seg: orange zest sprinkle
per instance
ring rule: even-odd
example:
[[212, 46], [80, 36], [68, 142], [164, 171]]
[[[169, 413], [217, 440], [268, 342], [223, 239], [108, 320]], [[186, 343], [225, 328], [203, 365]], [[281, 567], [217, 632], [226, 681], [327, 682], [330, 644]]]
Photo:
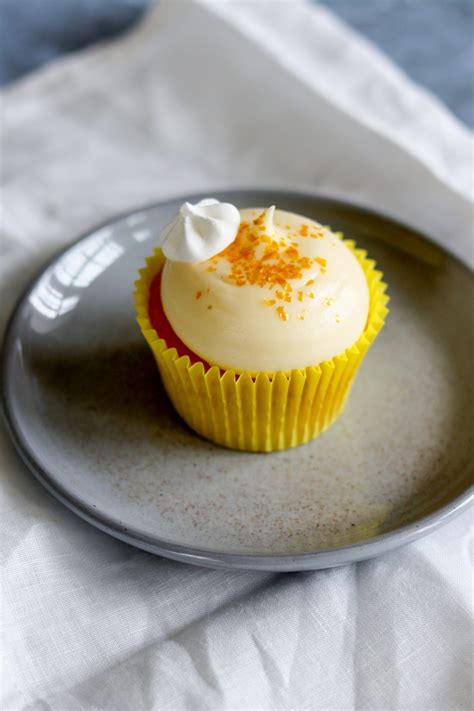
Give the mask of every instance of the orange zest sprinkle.
[[303, 300], [303, 291], [298, 291], [298, 301], [302, 302]]
[[323, 267], [326, 267], [327, 262], [326, 259], [319, 257], [317, 257], [313, 260]]
[[298, 315], [297, 318], [299, 320], [304, 320], [305, 316], [304, 318], [304, 313], [302, 313]]
[[305, 285], [308, 286], [309, 286], [315, 283], [315, 280], [313, 279], [311, 279], [307, 281]]
[[334, 299], [332, 298], [326, 298], [323, 303], [325, 304], [323, 305], [329, 306], [333, 303]]
[[[274, 290], [275, 298], [290, 304], [292, 297], [292, 282], [298, 280], [304, 281], [305, 273], [314, 268], [314, 257], [300, 255], [298, 240], [289, 243], [288, 239], [273, 238], [266, 234], [262, 234], [259, 227], [264, 222], [265, 212], [250, 222], [241, 223], [235, 240], [214, 258], [211, 263], [227, 262], [228, 272], [222, 274], [223, 280], [236, 286], [253, 285], [270, 290]], [[297, 296], [299, 300], [303, 301], [303, 292]], [[215, 267], [208, 267], [207, 271], [213, 271]], [[314, 280], [309, 279], [308, 285], [313, 284]]]
[[307, 224], [302, 224], [300, 228], [299, 233], [302, 236], [306, 236], [308, 235], [309, 227]]
[[282, 306], [278, 306], [276, 310], [280, 319], [284, 321], [288, 321], [289, 319], [289, 315], [287, 311]]
[[202, 291], [197, 291], [195, 296], [196, 300], [199, 300], [200, 299], [202, 295]]
[[265, 299], [264, 302], [265, 305], [270, 306], [274, 305], [276, 302], [276, 300], [272, 299]]
[[315, 297], [314, 292], [308, 292], [308, 296], [309, 298], [314, 299]]
[[216, 267], [211, 267], [213, 266], [206, 268], [207, 273], [208, 272], [212, 272], [216, 271]]
[[212, 305], [208, 305], [207, 309], [210, 310], [214, 307]]

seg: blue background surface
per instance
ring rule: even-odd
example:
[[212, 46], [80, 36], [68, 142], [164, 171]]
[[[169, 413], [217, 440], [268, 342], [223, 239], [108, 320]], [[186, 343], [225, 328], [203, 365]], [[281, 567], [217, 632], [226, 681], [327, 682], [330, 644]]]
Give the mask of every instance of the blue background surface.
[[[355, 28], [372, 40], [415, 80], [437, 94], [459, 118], [472, 127], [474, 123], [474, 0], [321, 0], [324, 4]], [[5, 84], [25, 74], [44, 63], [67, 52], [77, 50], [97, 40], [118, 35], [134, 24], [150, 4], [150, 0], [0, 0], [2, 19], [0, 27], [0, 83]]]

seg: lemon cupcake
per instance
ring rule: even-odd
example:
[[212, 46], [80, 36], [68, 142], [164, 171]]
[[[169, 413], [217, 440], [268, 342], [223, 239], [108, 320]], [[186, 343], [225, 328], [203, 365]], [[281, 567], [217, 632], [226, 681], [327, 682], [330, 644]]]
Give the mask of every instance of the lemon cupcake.
[[292, 447], [309, 441], [326, 429], [342, 412], [355, 375], [363, 357], [383, 325], [387, 311], [386, 287], [372, 260], [352, 242], [309, 218], [270, 207], [242, 209], [210, 199], [194, 205], [185, 202], [175, 220], [162, 232], [161, 248], [148, 258], [136, 284], [135, 299], [138, 323], [152, 350], [171, 401], [182, 418], [199, 434], [223, 446], [250, 451], [271, 451]]

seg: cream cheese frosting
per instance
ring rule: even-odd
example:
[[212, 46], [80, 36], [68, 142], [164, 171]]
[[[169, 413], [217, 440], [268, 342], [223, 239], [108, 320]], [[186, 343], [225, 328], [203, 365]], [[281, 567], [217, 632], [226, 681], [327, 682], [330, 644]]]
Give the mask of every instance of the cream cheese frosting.
[[[246, 208], [240, 211], [238, 231], [234, 239], [221, 252], [211, 252], [205, 261], [176, 260], [176, 256], [167, 258], [162, 272], [161, 297], [164, 311], [173, 329], [185, 345], [207, 362], [238, 371], [270, 372], [304, 368], [332, 358], [354, 344], [363, 331], [368, 317], [369, 295], [366, 279], [358, 260], [335, 233], [308, 218], [273, 208]], [[183, 257], [179, 244], [175, 244], [175, 250], [167, 253]]]

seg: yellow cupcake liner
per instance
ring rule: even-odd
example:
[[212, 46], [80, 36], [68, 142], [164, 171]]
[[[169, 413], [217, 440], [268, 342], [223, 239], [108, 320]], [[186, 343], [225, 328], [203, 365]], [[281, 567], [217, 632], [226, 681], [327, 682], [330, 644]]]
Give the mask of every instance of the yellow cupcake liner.
[[134, 296], [138, 324], [153, 353], [166, 390], [176, 410], [190, 427], [204, 437], [222, 446], [241, 450], [267, 452], [289, 448], [308, 442], [324, 431], [342, 412], [356, 373], [367, 351], [384, 324], [388, 309], [387, 285], [382, 281], [383, 273], [375, 269], [375, 262], [367, 257], [366, 251], [356, 248], [355, 241], [343, 240], [345, 244], [354, 254], [363, 268], [369, 287], [370, 300], [367, 324], [359, 339], [352, 346], [336, 357], [305, 369], [253, 374], [212, 366], [206, 370], [202, 361], [192, 365], [187, 355], [179, 356], [175, 348], [170, 348], [151, 325], [148, 313], [149, 289], [152, 281], [164, 264], [164, 258], [159, 247], [146, 261], [145, 267], [141, 269]]

